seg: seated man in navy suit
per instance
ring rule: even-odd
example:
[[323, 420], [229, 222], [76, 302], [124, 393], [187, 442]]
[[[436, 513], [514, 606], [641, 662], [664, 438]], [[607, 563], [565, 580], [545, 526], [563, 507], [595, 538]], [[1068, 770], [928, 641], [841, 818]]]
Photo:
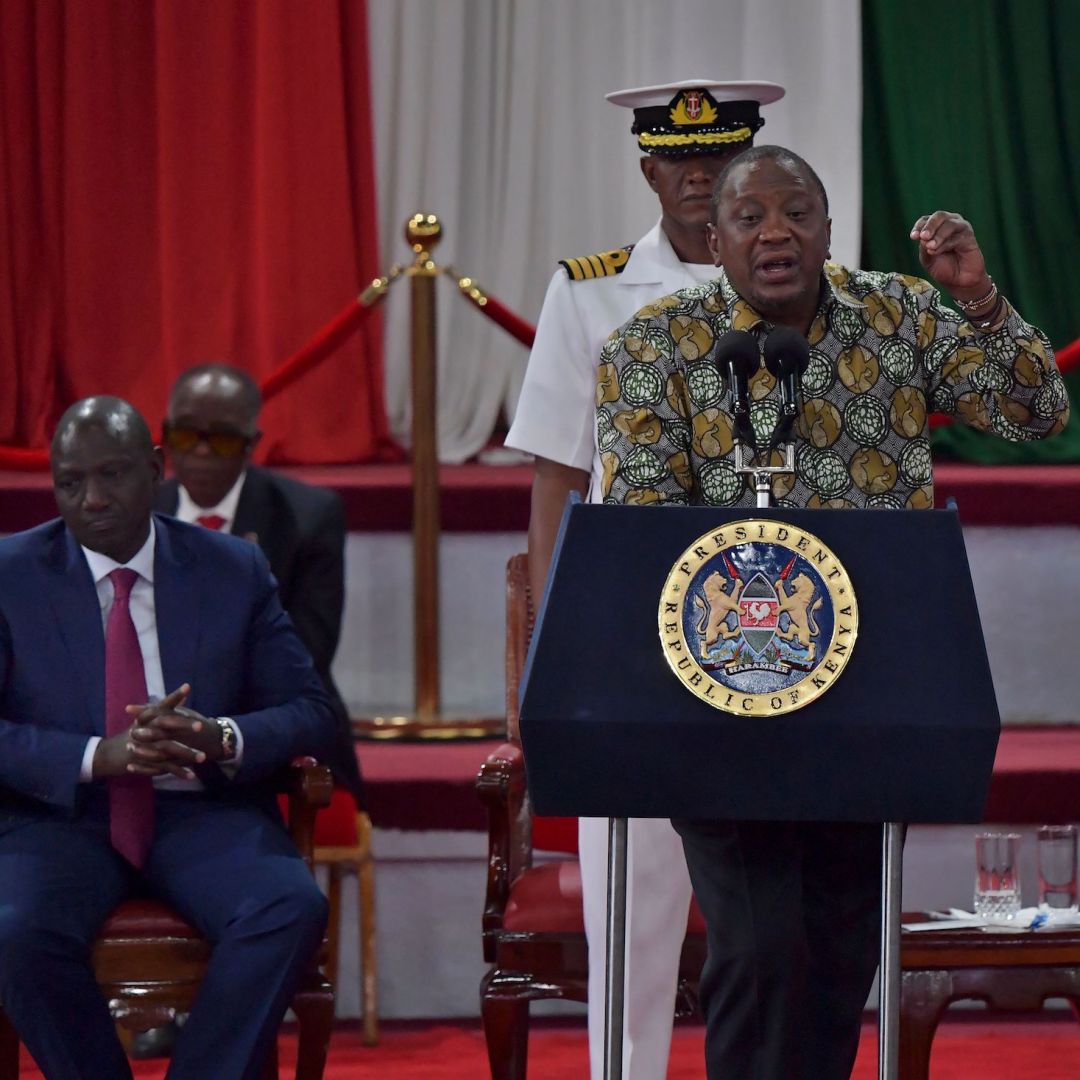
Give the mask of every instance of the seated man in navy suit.
[[299, 754], [325, 758], [334, 741], [333, 710], [308, 655], [280, 604], [266, 560], [255, 545], [151, 513], [163, 462], [144, 421], [129, 403], [107, 396], [79, 401], [62, 416], [50, 449], [54, 490], [61, 518], [0, 541], [0, 1003], [49, 1080], [129, 1080], [131, 1072], [90, 965], [90, 945], [113, 906], [134, 892], [163, 898], [214, 944], [209, 970], [175, 1049], [169, 1075], [172, 1079], [257, 1078], [285, 1010], [326, 926], [327, 903], [292, 845], [277, 812], [271, 776]]
[[329, 672], [339, 642], [344, 596], [345, 515], [341, 500], [335, 493], [250, 464], [252, 453], [261, 436], [257, 423], [262, 402], [259, 388], [247, 372], [224, 363], [207, 363], [184, 371], [173, 387], [163, 428], [166, 448], [176, 477], [161, 484], [156, 501], [156, 510], [254, 541], [262, 548], [278, 583], [282, 604], [313, 659], [334, 706], [339, 736], [333, 757], [327, 761], [339, 784], [350, 790], [361, 809], [365, 804], [348, 713]]

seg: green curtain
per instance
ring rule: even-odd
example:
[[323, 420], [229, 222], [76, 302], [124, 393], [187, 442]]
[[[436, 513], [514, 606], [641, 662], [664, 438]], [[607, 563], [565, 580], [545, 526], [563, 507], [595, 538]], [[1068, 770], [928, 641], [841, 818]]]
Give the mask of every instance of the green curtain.
[[[1058, 0], [863, 0], [863, 71], [864, 267], [924, 275], [908, 233], [919, 214], [938, 209], [956, 210], [972, 222], [993, 278], [1027, 320], [1042, 328], [1058, 348], [1080, 337], [1080, 80], [1075, 52], [1080, 44], [1080, 2]], [[990, 463], [1080, 461], [1080, 370], [1067, 375], [1073, 415], [1064, 432], [1043, 443], [1010, 444], [956, 424], [934, 432], [939, 455]]]

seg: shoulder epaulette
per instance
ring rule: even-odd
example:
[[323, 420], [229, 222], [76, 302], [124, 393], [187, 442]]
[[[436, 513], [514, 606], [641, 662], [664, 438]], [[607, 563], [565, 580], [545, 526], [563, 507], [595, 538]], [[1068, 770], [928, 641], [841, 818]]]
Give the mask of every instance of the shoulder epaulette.
[[560, 260], [560, 264], [566, 271], [571, 281], [580, 281], [611, 276], [621, 273], [627, 264], [629, 257], [634, 245], [623, 247], [596, 254]]

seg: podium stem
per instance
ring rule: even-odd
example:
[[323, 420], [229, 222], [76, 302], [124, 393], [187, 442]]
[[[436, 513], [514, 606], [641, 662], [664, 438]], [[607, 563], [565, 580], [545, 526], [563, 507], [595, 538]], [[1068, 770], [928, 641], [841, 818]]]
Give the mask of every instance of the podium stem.
[[628, 820], [624, 817], [608, 819], [608, 871], [605, 984], [605, 1027], [604, 1080], [622, 1080], [623, 1068], [625, 959], [628, 828]]
[[879, 1039], [879, 1080], [897, 1080], [899, 1055], [900, 943], [900, 917], [902, 897], [902, 861], [903, 825], [898, 823], [884, 823], [882, 831], [882, 878], [881, 957], [879, 977], [879, 1010], [878, 1017]]

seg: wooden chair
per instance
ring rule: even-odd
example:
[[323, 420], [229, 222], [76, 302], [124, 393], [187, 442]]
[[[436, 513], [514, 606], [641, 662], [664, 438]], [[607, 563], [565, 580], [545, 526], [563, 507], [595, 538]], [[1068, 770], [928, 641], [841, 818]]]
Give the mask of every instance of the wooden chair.
[[328, 930], [327, 960], [324, 969], [331, 984], [337, 988], [341, 911], [341, 887], [343, 878], [349, 874], [357, 875], [361, 982], [362, 1038], [364, 1045], [375, 1046], [379, 1039], [378, 1024], [374, 863], [371, 845], [371, 822], [368, 813], [358, 810], [353, 794], [341, 788], [335, 788], [329, 809], [318, 816], [315, 829], [314, 864], [327, 867], [330, 911]]
[[[582, 912], [580, 868], [575, 858], [557, 859], [534, 865], [532, 825], [518, 726], [518, 685], [532, 626], [526, 555], [514, 555], [507, 565], [507, 632], [506, 665], [508, 742], [493, 752], [482, 766], [476, 786], [490, 816], [487, 888], [482, 925], [484, 958], [492, 965], [481, 981], [481, 1008], [492, 1080], [524, 1080], [526, 1075], [530, 1001], [545, 999], [587, 1000], [588, 959]], [[705, 926], [695, 903], [692, 909], [680, 963], [677, 1014], [689, 1013], [696, 1003], [696, 989], [705, 953]], [[554, 819], [546, 819], [545, 826], [557, 825]]]
[[[200, 934], [163, 903], [147, 900], [131, 900], [121, 903], [105, 923], [91, 953], [94, 970], [122, 1035], [166, 1025], [179, 1013], [190, 1012], [210, 956], [210, 945]], [[313, 963], [290, 1005], [298, 1020], [299, 1034], [296, 1080], [322, 1080], [334, 1018], [333, 987]], [[332, 782], [329, 770], [309, 758], [291, 765], [283, 782], [288, 796], [290, 835], [311, 868], [316, 810], [330, 803]], [[19, 1039], [0, 1008], [0, 1080], [19, 1080]], [[278, 1080], [278, 1064], [276, 1046], [265, 1066], [264, 1077]]]

